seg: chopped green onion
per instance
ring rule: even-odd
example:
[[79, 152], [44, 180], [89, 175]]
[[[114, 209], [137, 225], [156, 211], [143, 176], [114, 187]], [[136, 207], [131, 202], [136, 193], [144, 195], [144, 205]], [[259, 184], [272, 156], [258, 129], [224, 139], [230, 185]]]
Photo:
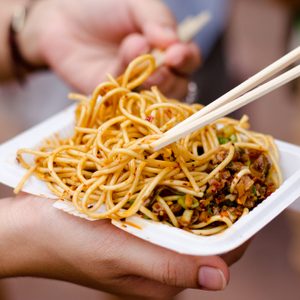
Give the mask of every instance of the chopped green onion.
[[186, 209], [185, 198], [185, 196], [180, 196], [177, 201], [179, 205], [180, 205], [185, 209]]
[[230, 140], [229, 138], [222, 137], [218, 137], [218, 140], [221, 145], [224, 144], [228, 143]]
[[198, 200], [194, 198], [193, 200], [193, 204], [192, 204], [191, 208], [193, 208], [193, 209], [199, 206], [199, 201]]
[[134, 203], [134, 199], [131, 199], [127, 201], [127, 205], [128, 204], [132, 205]]

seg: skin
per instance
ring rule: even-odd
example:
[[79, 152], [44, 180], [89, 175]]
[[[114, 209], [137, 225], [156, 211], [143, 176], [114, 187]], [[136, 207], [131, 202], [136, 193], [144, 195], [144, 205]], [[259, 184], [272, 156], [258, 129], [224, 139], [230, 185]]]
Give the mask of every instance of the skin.
[[[52, 201], [22, 194], [16, 198], [8, 198], [0, 200], [0, 278], [27, 276], [50, 278], [67, 281], [113, 293], [125, 299], [169, 299], [185, 288], [216, 290], [224, 289], [229, 280], [228, 265], [239, 259], [243, 253], [244, 247], [222, 257], [201, 257], [181, 255], [138, 239], [112, 226], [109, 221], [89, 222], [66, 214], [53, 208]], [[167, 8], [159, 1], [155, 0], [76, 0], [43, 0], [35, 3], [31, 10], [25, 26], [18, 38], [20, 49], [27, 61], [36, 66], [48, 66], [66, 82], [76, 89], [89, 94], [108, 72], [117, 76], [136, 55], [148, 52], [153, 48], [165, 49], [164, 66], [155, 73], [146, 85], [158, 85], [163, 92], [178, 98], [183, 97], [186, 91], [188, 76], [200, 65], [200, 50], [193, 44], [180, 44], [177, 38], [174, 19]], [[17, 4], [24, 4], [26, 0], [1, 0], [0, 5], [0, 37], [1, 45], [6, 45], [7, 33], [6, 29], [11, 15]], [[8, 46], [1, 46], [0, 51], [0, 80], [6, 80], [13, 77], [9, 55]]]
[[[188, 78], [200, 65], [200, 51], [194, 43], [184, 44], [179, 42], [176, 33], [176, 22], [167, 8], [159, 0], [115, 0], [111, 1], [85, 0], [74, 1], [70, 0], [43, 0], [35, 3], [31, 9], [24, 29], [19, 36], [19, 43], [22, 54], [27, 61], [36, 66], [48, 66], [61, 77], [64, 81], [83, 93], [88, 94], [104, 79], [106, 74], [110, 73], [115, 76], [119, 75], [133, 58], [143, 53], [147, 53], [154, 48], [165, 50], [164, 66], [159, 69], [149, 81], [147, 85], [158, 85], [162, 91], [171, 97], [181, 98], [186, 94]], [[0, 59], [1, 65], [9, 64], [8, 51]], [[9, 78], [9, 66], [2, 70], [2, 78]], [[7, 14], [4, 9], [2, 17], [4, 21]], [[8, 4], [12, 10], [15, 6], [11, 4]]]
[[[92, 222], [71, 216], [52, 207], [53, 201], [23, 194], [15, 198], [8, 198], [0, 200], [0, 253], [1, 257], [0, 278], [23, 276], [30, 276], [56, 279], [75, 283], [119, 295], [123, 297], [151, 299], [168, 299], [186, 288], [217, 290], [223, 289], [229, 280], [229, 273], [227, 265], [220, 256], [202, 257], [182, 255], [156, 246], [134, 237], [111, 225], [108, 220]], [[224, 282], [217, 281], [221, 278], [211, 277], [202, 279], [203, 287], [199, 281], [199, 272], [208, 267], [223, 273]], [[224, 256], [228, 264], [234, 263], [243, 253], [244, 247]]]

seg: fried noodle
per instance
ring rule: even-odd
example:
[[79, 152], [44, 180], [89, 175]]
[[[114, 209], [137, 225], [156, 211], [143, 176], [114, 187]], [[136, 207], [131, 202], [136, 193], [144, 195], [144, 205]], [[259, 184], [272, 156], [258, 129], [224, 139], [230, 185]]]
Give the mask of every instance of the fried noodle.
[[[20, 149], [17, 154], [18, 161], [28, 172], [15, 190], [17, 194], [23, 187], [29, 177], [34, 174], [39, 179], [46, 182], [50, 190], [61, 199], [72, 201], [77, 210], [94, 219], [123, 219], [138, 214], [145, 218], [166, 223], [202, 235], [211, 235], [223, 231], [265, 199], [278, 188], [282, 181], [281, 171], [278, 165], [279, 153], [271, 136], [249, 131], [248, 117], [244, 116], [239, 120], [223, 118], [189, 135], [177, 142], [159, 151], [154, 151], [150, 144], [171, 128], [202, 108], [199, 104], [188, 105], [165, 97], [156, 86], [148, 90], [141, 90], [142, 83], [155, 71], [155, 59], [150, 55], [143, 55], [133, 61], [122, 76], [116, 79], [110, 76], [108, 81], [98, 86], [91, 97], [73, 94], [69, 97], [79, 102], [76, 111], [76, 124], [72, 138], [61, 138], [57, 135], [46, 140], [39, 150]], [[27, 163], [24, 154], [34, 156], [34, 164]], [[99, 210], [104, 206], [106, 210]]]

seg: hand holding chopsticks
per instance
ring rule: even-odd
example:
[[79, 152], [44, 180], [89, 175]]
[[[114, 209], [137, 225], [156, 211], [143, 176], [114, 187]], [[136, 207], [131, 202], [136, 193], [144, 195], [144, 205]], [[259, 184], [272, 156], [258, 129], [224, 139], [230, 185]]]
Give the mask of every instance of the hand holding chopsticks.
[[263, 84], [261, 84], [282, 70], [292, 65], [300, 59], [300, 47], [298, 47], [269, 66], [261, 71], [238, 86], [213, 102], [212, 103], [166, 132], [160, 139], [152, 143], [151, 145], [154, 149], [158, 150], [197, 130], [214, 121], [219, 118], [224, 116], [254, 101], [270, 92], [295, 79], [300, 77], [300, 65], [299, 65], [271, 80]]

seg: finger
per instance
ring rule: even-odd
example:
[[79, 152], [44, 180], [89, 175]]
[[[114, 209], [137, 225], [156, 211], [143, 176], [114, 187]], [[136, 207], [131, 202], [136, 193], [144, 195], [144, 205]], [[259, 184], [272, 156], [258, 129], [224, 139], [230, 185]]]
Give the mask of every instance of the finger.
[[166, 67], [161, 67], [147, 80], [143, 86], [145, 88], [150, 88], [153, 86], [158, 86], [160, 91], [169, 98], [182, 99], [186, 96], [188, 84], [188, 82], [187, 78], [174, 74], [171, 70]]
[[178, 78], [170, 90], [166, 91], [166, 95], [167, 94], [169, 98], [171, 98], [179, 100], [184, 100], [187, 94], [188, 90], [188, 81], [186, 78], [182, 77], [178, 77]]
[[122, 66], [123, 70], [133, 59], [142, 54], [148, 53], [150, 50], [150, 46], [148, 42], [144, 36], [141, 34], [135, 33], [127, 36], [122, 42], [119, 49], [119, 53], [120, 65]]
[[153, 86], [158, 86], [161, 91], [163, 93], [171, 88], [175, 79], [175, 75], [171, 73], [171, 72], [168, 68], [163, 66], [156, 70], [153, 75], [151, 75], [143, 85], [145, 88], [149, 89]]
[[[125, 245], [130, 248], [125, 249], [127, 262], [127, 270], [133, 274], [157, 281], [170, 286], [185, 288], [200, 288], [210, 290], [221, 290], [225, 288], [229, 280], [229, 273], [228, 268], [223, 260], [219, 257], [201, 257], [182, 255], [145, 242], [137, 239], [132, 239], [130, 244]], [[136, 253], [140, 253], [137, 257]]]
[[142, 277], [134, 276], [123, 276], [125, 277], [118, 278], [115, 284], [118, 288], [117, 294], [115, 289], [111, 289], [107, 291], [122, 297], [122, 299], [161, 299], [165, 300], [175, 298], [173, 297], [182, 291], [182, 288], [171, 287], [156, 281], [150, 280]]
[[178, 40], [176, 29], [176, 22], [174, 17], [171, 13], [169, 9], [161, 1], [157, 0], [148, 0], [145, 5], [145, 1], [141, 1], [131, 0], [131, 10], [133, 18], [138, 30], [142, 31], [151, 45], [154, 47], [157, 47], [163, 49], [167, 47]]
[[189, 75], [196, 71], [199, 67], [201, 63], [201, 59], [200, 50], [194, 43], [186, 44], [182, 44], [178, 43], [171, 46], [167, 49], [165, 53], [164, 64], [175, 70], [179, 74]]
[[222, 255], [222, 257], [226, 262], [228, 265], [232, 265], [238, 261], [244, 254], [248, 247], [251, 241], [252, 240], [249, 240], [241, 246], [234, 250], [228, 253]]

